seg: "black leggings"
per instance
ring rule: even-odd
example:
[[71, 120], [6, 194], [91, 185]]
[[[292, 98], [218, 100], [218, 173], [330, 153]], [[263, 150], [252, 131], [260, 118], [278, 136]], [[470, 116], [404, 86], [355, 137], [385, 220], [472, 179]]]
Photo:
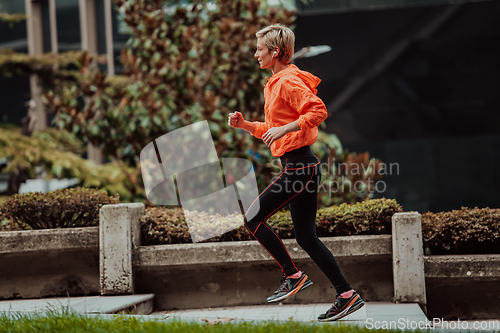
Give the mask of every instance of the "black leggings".
[[[280, 157], [284, 171], [259, 196], [254, 202], [245, 216], [245, 226], [278, 263], [284, 275], [289, 276], [299, 271], [279, 237], [269, 226], [265, 221], [286, 204], [289, 205], [297, 242], [308, 254], [333, 284], [338, 294], [351, 290], [350, 286], [340, 269], [333, 255], [317, 237], [315, 224], [317, 209], [317, 197], [318, 189], [321, 178], [321, 172], [319, 162], [308, 146], [305, 146], [286, 153]], [[259, 205], [254, 204], [259, 199]], [[247, 222], [247, 216], [252, 216]]]

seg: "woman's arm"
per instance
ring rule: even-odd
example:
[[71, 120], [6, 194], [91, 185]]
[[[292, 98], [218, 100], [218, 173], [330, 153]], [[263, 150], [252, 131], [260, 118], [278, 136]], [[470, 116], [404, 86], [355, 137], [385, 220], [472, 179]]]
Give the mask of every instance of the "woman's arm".
[[268, 130], [262, 137], [263, 140], [266, 145], [269, 146], [275, 141], [282, 137], [283, 136], [288, 133], [297, 131], [301, 130], [300, 126], [299, 126], [297, 121], [294, 121], [286, 125], [279, 127], [274, 127]]
[[260, 129], [259, 131], [260, 133], [256, 133], [256, 122], [249, 122], [243, 119], [243, 115], [239, 112], [229, 113], [228, 122], [229, 126], [236, 128], [240, 128], [245, 130], [259, 138], [259, 134], [263, 132], [262, 138], [264, 142], [267, 146], [271, 146], [272, 143], [288, 133], [297, 131], [301, 130], [300, 126], [298, 125], [298, 121], [295, 121], [283, 126], [279, 127], [274, 127], [266, 131], [267, 127], [264, 122], [259, 124]]
[[253, 133], [255, 130], [255, 125], [252, 123], [245, 120], [243, 116], [240, 112], [236, 111], [237, 112], [231, 113], [229, 114], [228, 119], [228, 124], [230, 127], [243, 129], [249, 132], [249, 133]]
[[258, 138], [262, 138], [262, 136], [266, 133], [268, 129], [268, 125], [264, 122], [259, 122], [257, 121], [251, 122], [244, 120], [243, 116], [240, 112], [236, 111], [234, 113], [230, 113], [228, 119], [228, 123], [230, 127], [243, 129], [247, 131], [254, 136]]
[[321, 99], [307, 87], [304, 84], [300, 79], [293, 77], [287, 77], [283, 82], [279, 94], [282, 99], [291, 107], [299, 113], [299, 119], [297, 119], [297, 123], [301, 129], [311, 128], [319, 126], [328, 116], [326, 107]]
[[255, 132], [255, 126], [256, 128], [255, 123], [244, 120], [241, 126], [241, 128], [247, 131], [251, 134]]

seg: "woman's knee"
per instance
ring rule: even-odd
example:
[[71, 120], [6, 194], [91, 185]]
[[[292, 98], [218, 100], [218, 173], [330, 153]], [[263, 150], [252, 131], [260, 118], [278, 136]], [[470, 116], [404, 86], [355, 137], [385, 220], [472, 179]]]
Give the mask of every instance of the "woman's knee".
[[254, 217], [248, 220], [246, 219], [248, 218], [244, 218], [244, 223], [246, 228], [253, 234], [254, 234], [260, 222], [257, 218], [257, 216], [254, 216]]

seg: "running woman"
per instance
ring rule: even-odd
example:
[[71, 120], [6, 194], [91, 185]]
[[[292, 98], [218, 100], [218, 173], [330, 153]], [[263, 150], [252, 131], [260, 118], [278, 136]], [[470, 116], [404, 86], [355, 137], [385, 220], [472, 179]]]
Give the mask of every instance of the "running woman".
[[269, 68], [273, 73], [264, 86], [265, 122], [249, 122], [237, 111], [229, 114], [228, 123], [231, 127], [244, 129], [256, 137], [262, 139], [266, 145], [270, 147], [272, 155], [280, 158], [283, 171], [258, 197], [259, 205], [252, 205], [245, 215], [245, 226], [260, 243], [274, 258], [283, 272], [282, 284], [273, 295], [267, 298], [267, 302], [278, 302], [311, 286], [312, 283], [306, 274], [297, 268], [279, 237], [266, 222], [274, 213], [288, 204], [294, 227], [297, 242], [308, 254], [328, 278], [336, 289], [337, 297], [330, 309], [318, 317], [318, 321], [330, 321], [337, 320], [361, 308], [364, 304], [359, 294], [351, 288], [330, 251], [317, 237], [315, 227], [317, 208], [317, 194], [321, 176], [319, 162], [309, 146], [316, 141], [318, 133], [317, 127], [327, 118], [327, 110], [321, 99], [316, 96], [316, 88], [321, 80], [310, 73], [300, 70], [294, 65], [289, 63], [293, 54], [295, 38], [294, 33], [288, 28], [275, 23], [257, 32], [257, 49], [254, 56], [258, 61], [261, 69]]

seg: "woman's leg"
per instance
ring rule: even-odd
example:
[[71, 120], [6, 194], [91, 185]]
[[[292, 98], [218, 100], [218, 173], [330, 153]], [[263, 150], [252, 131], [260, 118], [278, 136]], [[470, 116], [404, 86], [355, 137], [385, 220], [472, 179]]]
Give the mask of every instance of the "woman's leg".
[[[245, 217], [245, 225], [252, 234], [273, 257], [279, 265], [285, 277], [292, 275], [299, 271], [287, 251], [281, 240], [265, 221], [276, 212], [304, 191], [307, 183], [311, 181], [312, 177], [312, 173], [307, 174], [301, 173], [297, 174], [294, 170], [290, 171], [285, 171], [256, 198], [259, 202], [258, 206], [254, 203], [248, 211]], [[247, 216], [252, 217], [247, 220]]]
[[317, 209], [317, 193], [321, 177], [320, 170], [320, 166], [315, 166], [315, 175], [305, 191], [303, 191], [295, 198], [290, 202], [289, 207], [294, 225], [294, 228], [297, 242], [308, 254], [323, 272], [335, 287], [338, 294], [351, 290], [350, 286], [339, 267], [333, 255], [323, 243], [319, 239], [316, 234], [316, 228], [315, 224]]

